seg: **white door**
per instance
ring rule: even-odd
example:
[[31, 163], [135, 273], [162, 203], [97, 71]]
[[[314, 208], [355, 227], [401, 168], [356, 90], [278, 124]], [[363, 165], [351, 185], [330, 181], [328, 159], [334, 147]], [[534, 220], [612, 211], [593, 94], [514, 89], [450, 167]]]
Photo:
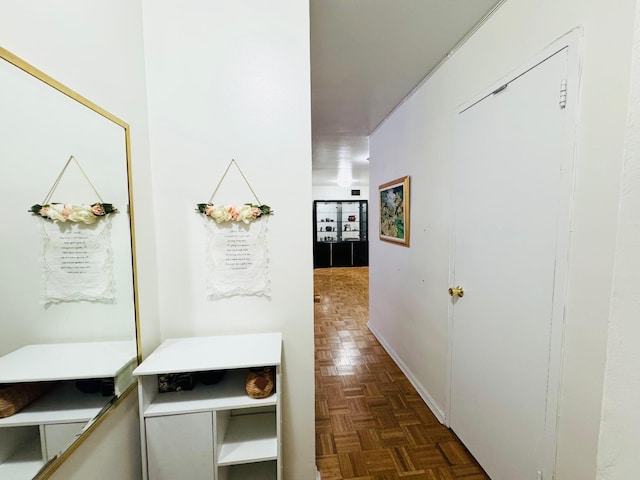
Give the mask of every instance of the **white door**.
[[211, 412], [200, 412], [170, 415], [145, 418], [147, 467], [149, 480], [213, 480], [214, 473], [213, 416]]
[[534, 480], [542, 478], [545, 423], [552, 323], [554, 315], [554, 287], [558, 254], [559, 220], [567, 218], [560, 212], [568, 208], [562, 170], [566, 165], [566, 111], [559, 105], [562, 80], [566, 78], [568, 52], [565, 48], [508, 83], [458, 115], [455, 154], [455, 200], [454, 285], [464, 288], [464, 297], [453, 297], [450, 417], [451, 427], [493, 480]]

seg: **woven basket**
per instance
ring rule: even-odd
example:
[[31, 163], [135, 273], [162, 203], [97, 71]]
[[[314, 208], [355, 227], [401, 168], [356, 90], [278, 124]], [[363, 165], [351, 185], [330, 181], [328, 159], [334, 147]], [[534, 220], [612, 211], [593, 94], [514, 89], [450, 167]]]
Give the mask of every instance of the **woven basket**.
[[270, 367], [264, 367], [262, 368], [251, 368], [247, 374], [246, 379], [246, 391], [249, 396], [256, 399], [265, 398], [271, 395], [274, 389], [274, 384], [273, 369]]
[[51, 388], [53, 384], [49, 382], [38, 382], [36, 383], [21, 383], [9, 385], [5, 387], [0, 388], [0, 418], [5, 418], [17, 413], [29, 404], [47, 392]]

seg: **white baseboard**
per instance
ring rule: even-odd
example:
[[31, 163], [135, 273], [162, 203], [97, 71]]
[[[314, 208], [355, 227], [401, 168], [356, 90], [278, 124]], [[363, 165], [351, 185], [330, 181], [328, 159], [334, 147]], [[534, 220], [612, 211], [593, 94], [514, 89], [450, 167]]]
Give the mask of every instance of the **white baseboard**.
[[439, 421], [443, 424], [445, 424], [446, 418], [445, 412], [439, 407], [437, 405], [433, 398], [425, 388], [420, 383], [398, 355], [385, 340], [368, 321], [367, 326], [389, 355], [399, 367], [416, 390], [420, 396]]
[[315, 476], [316, 480], [321, 480], [321, 475], [316, 466], [316, 474]]

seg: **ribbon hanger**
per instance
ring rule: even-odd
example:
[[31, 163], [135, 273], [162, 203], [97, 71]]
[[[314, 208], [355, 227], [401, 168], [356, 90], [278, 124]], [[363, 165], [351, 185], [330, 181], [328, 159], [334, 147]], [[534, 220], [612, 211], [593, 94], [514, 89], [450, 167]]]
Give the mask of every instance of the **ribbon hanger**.
[[245, 176], [236, 161], [232, 159], [226, 169], [217, 185], [214, 190], [209, 200], [209, 204], [213, 204], [213, 200], [218, 190], [225, 178], [228, 172], [232, 165], [235, 165], [243, 179], [253, 195], [258, 205], [261, 205], [261, 203], [253, 189]]
[[95, 193], [100, 203], [102, 204], [104, 203], [102, 199], [97, 190], [85, 172], [82, 168], [80, 164], [73, 155], [71, 155], [58, 176], [42, 203], [42, 205], [48, 204], [57, 187], [65, 173], [67, 169], [72, 161], [76, 164], [87, 181]]

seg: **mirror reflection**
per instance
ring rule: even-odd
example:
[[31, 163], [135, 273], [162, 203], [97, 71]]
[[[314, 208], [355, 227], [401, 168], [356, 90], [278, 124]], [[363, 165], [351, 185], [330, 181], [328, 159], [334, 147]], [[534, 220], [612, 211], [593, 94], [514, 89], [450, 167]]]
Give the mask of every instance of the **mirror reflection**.
[[[137, 364], [136, 341], [136, 314], [129, 185], [128, 126], [0, 47], [0, 160], [2, 167], [0, 195], [3, 228], [0, 243], [0, 479], [31, 479], [62, 455], [112, 403], [132, 385], [131, 371]], [[46, 200], [47, 204], [75, 205], [112, 204], [117, 210], [87, 225], [81, 222], [58, 222], [30, 211], [31, 207]], [[71, 155], [75, 159], [60, 177], [61, 172]], [[47, 197], [57, 179], [53, 193]]]

